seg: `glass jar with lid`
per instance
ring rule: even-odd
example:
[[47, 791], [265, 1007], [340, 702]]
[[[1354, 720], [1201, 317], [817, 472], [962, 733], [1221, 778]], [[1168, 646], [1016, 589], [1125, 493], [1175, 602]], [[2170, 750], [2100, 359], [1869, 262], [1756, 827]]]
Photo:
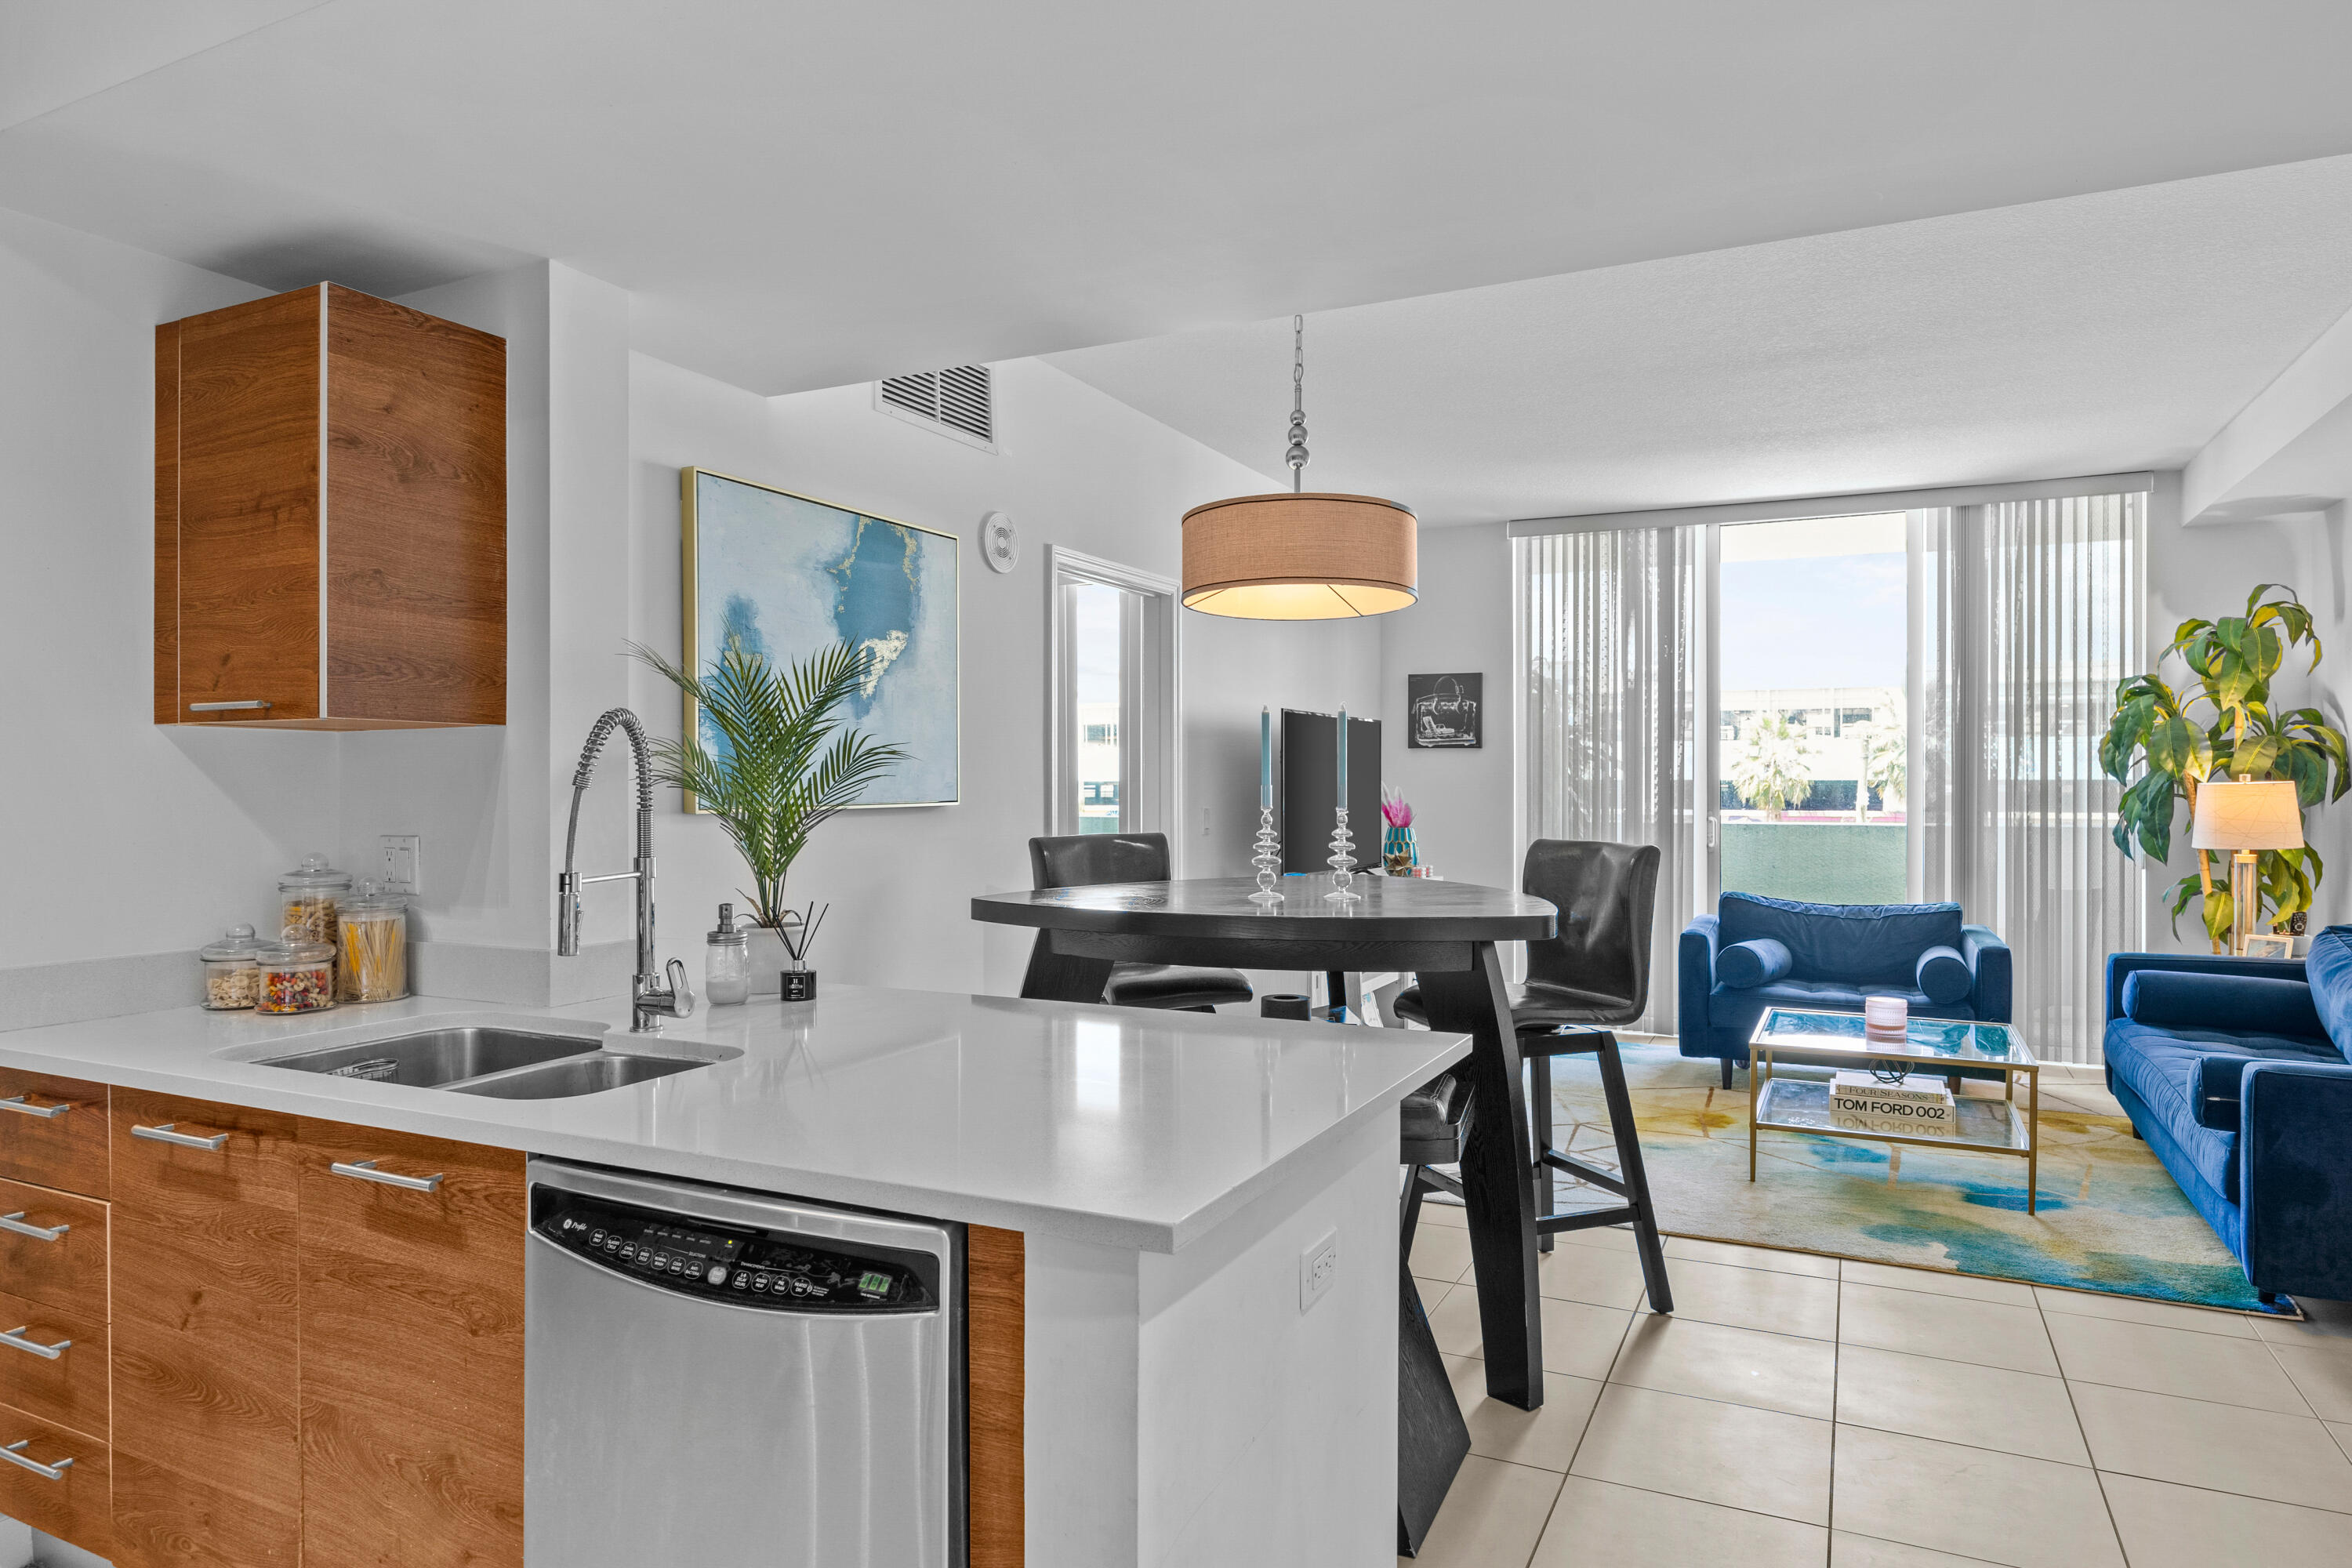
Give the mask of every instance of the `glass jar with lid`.
[[257, 958], [263, 944], [250, 925], [232, 927], [220, 941], [200, 949], [206, 989], [202, 1005], [208, 1010], [243, 1010], [254, 1007], [260, 989]]
[[340, 911], [339, 1000], [350, 1002], [374, 1002], [398, 999], [407, 994], [405, 900], [400, 895], [377, 891], [373, 882], [363, 884], [360, 895], [342, 905]]
[[334, 949], [331, 943], [294, 942], [262, 946], [256, 957], [260, 983], [254, 1010], [262, 1014], [297, 1014], [331, 1008], [335, 1005]]
[[278, 882], [281, 909], [280, 941], [334, 944], [340, 938], [339, 915], [341, 905], [349, 898], [353, 881], [350, 874], [331, 868], [324, 855], [310, 854], [295, 869], [282, 875]]
[[706, 997], [711, 1005], [738, 1005], [749, 1000], [751, 979], [747, 933], [735, 925], [732, 903], [719, 905], [719, 926], [709, 933], [706, 969]]

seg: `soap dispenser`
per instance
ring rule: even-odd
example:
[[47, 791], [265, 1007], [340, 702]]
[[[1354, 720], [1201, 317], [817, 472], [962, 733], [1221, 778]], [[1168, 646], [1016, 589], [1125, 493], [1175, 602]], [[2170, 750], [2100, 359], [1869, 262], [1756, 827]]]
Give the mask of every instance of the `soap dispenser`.
[[717, 928], [709, 933], [706, 969], [706, 996], [711, 1005], [741, 1005], [749, 999], [751, 978], [747, 935], [735, 925], [732, 903], [719, 904]]

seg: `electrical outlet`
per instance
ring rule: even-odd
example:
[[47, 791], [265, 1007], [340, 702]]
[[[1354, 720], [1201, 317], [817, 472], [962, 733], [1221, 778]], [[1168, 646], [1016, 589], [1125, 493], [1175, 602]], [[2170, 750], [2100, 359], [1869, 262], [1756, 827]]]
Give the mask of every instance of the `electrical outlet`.
[[1202, 837], [1209, 837], [1211, 833], [1211, 808], [1204, 806], [1202, 810], [1201, 816], [1202, 824], [1201, 832]]
[[383, 891], [413, 897], [421, 892], [421, 856], [420, 837], [415, 835], [383, 835], [380, 839], [382, 849], [382, 888]]
[[1305, 1312], [1327, 1291], [1337, 1273], [1339, 1260], [1339, 1237], [1335, 1230], [1327, 1234], [1302, 1253], [1300, 1259], [1300, 1311]]

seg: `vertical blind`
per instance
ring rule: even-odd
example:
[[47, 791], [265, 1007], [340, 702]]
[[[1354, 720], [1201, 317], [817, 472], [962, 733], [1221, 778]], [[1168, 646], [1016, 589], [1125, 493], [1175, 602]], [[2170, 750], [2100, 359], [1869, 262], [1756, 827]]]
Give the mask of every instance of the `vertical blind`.
[[2104, 1010], [2104, 955], [2145, 945], [2143, 873], [2116, 851], [2109, 836], [2122, 788], [2100, 771], [2096, 751], [2118, 680], [2142, 668], [2146, 496], [2133, 493], [1959, 507], [1926, 514], [1923, 620], [1926, 754], [1920, 782], [1924, 898], [1960, 902], [1969, 921], [1991, 927], [2012, 948], [2015, 1025], [2044, 1060], [2097, 1062]]
[[[1910, 607], [1924, 666], [1910, 682], [1921, 703], [1923, 755], [1916, 755], [1919, 900], [1958, 901], [1968, 921], [1990, 927], [2012, 947], [2015, 1023], [2043, 1060], [2096, 1062], [2104, 1005], [2104, 955], [2144, 945], [2143, 874], [2108, 839], [2120, 789], [2099, 771], [2095, 753], [2116, 682], [2142, 664], [2146, 494], [2132, 493], [2016, 500], [1917, 511], [1918, 587]], [[1675, 941], [1703, 897], [1699, 833], [1716, 786], [1695, 724], [1715, 636], [1707, 616], [1706, 522], [1515, 538], [1524, 837], [1654, 843], [1662, 849], [1650, 1012], [1637, 1028], [1675, 1030]]]
[[1523, 720], [1520, 726], [1526, 837], [1656, 844], [1662, 852], [1653, 942], [1651, 1011], [1633, 1027], [1669, 1033], [1675, 1027], [1673, 954], [1679, 931], [1693, 915], [1699, 773], [1694, 723], [1700, 678], [1703, 531], [1689, 527], [1530, 536], [1515, 541], [1515, 571], [1519, 580]]

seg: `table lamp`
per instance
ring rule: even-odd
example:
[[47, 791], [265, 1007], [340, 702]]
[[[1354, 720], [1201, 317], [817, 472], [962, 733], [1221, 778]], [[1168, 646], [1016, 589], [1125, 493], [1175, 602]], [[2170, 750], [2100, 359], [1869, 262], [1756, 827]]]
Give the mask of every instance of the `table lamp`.
[[2258, 850], [2302, 848], [2304, 842], [2296, 785], [2291, 780], [2209, 780], [2198, 790], [2191, 844], [2198, 850], [2230, 850], [2229, 884], [2233, 911], [2231, 952], [2243, 957], [2258, 900], [2256, 870]]

